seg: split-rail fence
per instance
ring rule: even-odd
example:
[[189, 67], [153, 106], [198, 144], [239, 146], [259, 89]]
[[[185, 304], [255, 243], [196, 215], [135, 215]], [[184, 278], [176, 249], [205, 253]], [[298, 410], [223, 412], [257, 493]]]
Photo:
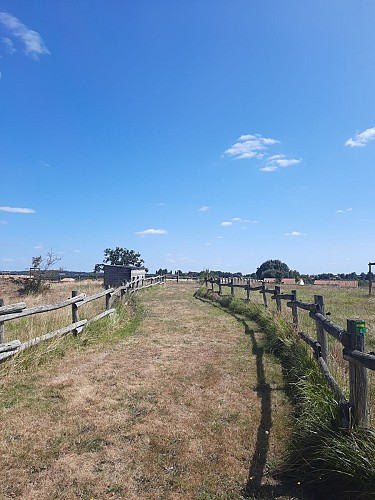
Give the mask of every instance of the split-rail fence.
[[[365, 353], [365, 325], [363, 321], [348, 319], [346, 330], [330, 321], [325, 312], [324, 297], [320, 295], [314, 295], [314, 302], [310, 303], [303, 302], [297, 299], [297, 290], [292, 290], [289, 294], [281, 293], [281, 287], [267, 288], [265, 283], [248, 279], [236, 278], [206, 278], [205, 283], [207, 288], [211, 284], [211, 290], [222, 296], [223, 287], [230, 287], [230, 294], [234, 296], [236, 287], [246, 290], [246, 301], [250, 302], [251, 292], [257, 292], [262, 294], [264, 307], [268, 307], [268, 296], [275, 301], [277, 313], [282, 313], [282, 302], [286, 301], [287, 307], [291, 309], [292, 317], [292, 326], [304, 342], [311, 347], [314, 356], [327, 383], [338, 399], [339, 403], [339, 425], [344, 430], [349, 431], [353, 426], [357, 427], [368, 428], [370, 424], [368, 369], [375, 371], [375, 352]], [[329, 364], [328, 334], [343, 345], [343, 359], [349, 362], [349, 400], [331, 373]], [[307, 311], [311, 319], [315, 321], [316, 329], [316, 339], [306, 333], [299, 330], [299, 310]], [[214, 290], [216, 285], [219, 290]]]
[[[4, 301], [0, 298], [0, 363], [8, 359], [16, 354], [40, 343], [55, 337], [63, 336], [71, 332], [76, 335], [82, 332], [83, 328], [89, 324], [114, 313], [116, 309], [111, 307], [111, 297], [117, 296], [122, 300], [134, 292], [152, 286], [165, 283], [165, 276], [158, 276], [148, 278], [138, 277], [116, 288], [109, 287], [91, 296], [73, 291], [70, 298], [62, 302], [46, 305], [42, 305], [37, 307], [27, 308], [25, 303], [20, 303], [4, 305]], [[24, 342], [16, 339], [6, 343], [5, 328], [6, 322], [32, 315], [44, 313], [64, 308], [71, 307], [72, 315], [72, 323], [59, 329], [34, 338]], [[105, 297], [105, 310], [99, 314], [89, 319], [79, 319], [79, 308], [92, 301]]]

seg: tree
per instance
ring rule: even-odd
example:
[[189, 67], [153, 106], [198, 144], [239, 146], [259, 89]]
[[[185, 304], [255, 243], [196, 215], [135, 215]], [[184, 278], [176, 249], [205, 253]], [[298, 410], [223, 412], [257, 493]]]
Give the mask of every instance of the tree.
[[206, 279], [215, 278], [215, 273], [207, 268], [199, 273], [199, 278], [202, 282]]
[[[131, 265], [137, 267], [142, 267], [145, 261], [139, 257], [141, 257], [140, 253], [120, 247], [116, 247], [115, 249], [108, 248], [104, 250], [104, 257], [103, 262], [104, 264], [109, 263], [111, 265]], [[96, 272], [103, 270], [104, 265], [102, 264], [96, 264], [94, 270]]]
[[61, 257], [53, 253], [52, 248], [43, 259], [42, 256], [37, 256], [32, 258], [32, 265], [30, 269], [30, 277], [22, 280], [23, 287], [19, 290], [22, 294], [36, 294], [44, 292], [50, 288], [50, 284], [48, 281], [55, 279], [58, 273], [63, 269], [55, 270], [53, 268], [54, 264], [60, 261]]
[[261, 280], [268, 277], [280, 279], [284, 278], [289, 276], [289, 267], [284, 263], [279, 260], [267, 260], [257, 269], [256, 273], [257, 279]]
[[166, 268], [162, 269], [164, 268], [158, 268], [160, 269], [156, 270], [156, 274], [159, 275], [164, 275], [168, 274], [168, 269]]

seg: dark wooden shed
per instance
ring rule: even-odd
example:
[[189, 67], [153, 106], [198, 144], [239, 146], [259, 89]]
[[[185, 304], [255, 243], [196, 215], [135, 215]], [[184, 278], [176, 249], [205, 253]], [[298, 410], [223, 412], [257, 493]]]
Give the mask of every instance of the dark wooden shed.
[[121, 285], [123, 283], [128, 282], [137, 277], [144, 278], [146, 273], [145, 268], [141, 267], [118, 265], [104, 265], [104, 285], [113, 287]]

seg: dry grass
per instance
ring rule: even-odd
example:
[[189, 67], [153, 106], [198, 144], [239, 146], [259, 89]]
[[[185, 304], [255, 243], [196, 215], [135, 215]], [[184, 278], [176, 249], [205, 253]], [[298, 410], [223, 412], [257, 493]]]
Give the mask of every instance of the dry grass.
[[[18, 291], [20, 286], [9, 280], [0, 279], [0, 298], [3, 298], [5, 304], [9, 304], [21, 302], [25, 302], [28, 308], [33, 307], [61, 302], [71, 297], [72, 290], [89, 295], [93, 295], [103, 288], [101, 281], [86, 280], [74, 283], [52, 283], [50, 289], [38, 295], [20, 295]], [[6, 322], [5, 325], [5, 341], [9, 341], [17, 339], [24, 341], [60, 328], [69, 324], [72, 322], [71, 306], [46, 313], [38, 314]], [[82, 307], [79, 311], [80, 319], [90, 318], [105, 310], [105, 299], [101, 298]]]
[[23, 374], [15, 373], [2, 380], [0, 451], [3, 460], [0, 498], [45, 499], [163, 499], [240, 499], [247, 491], [247, 498], [289, 498], [269, 473], [279, 462], [288, 436], [288, 404], [285, 397], [280, 369], [263, 353], [260, 334], [254, 325], [242, 324], [223, 312], [194, 299], [192, 295], [195, 285], [179, 283], [142, 291], [138, 298], [147, 309], [145, 317], [134, 336], [102, 351], [97, 346], [54, 362], [47, 367]]

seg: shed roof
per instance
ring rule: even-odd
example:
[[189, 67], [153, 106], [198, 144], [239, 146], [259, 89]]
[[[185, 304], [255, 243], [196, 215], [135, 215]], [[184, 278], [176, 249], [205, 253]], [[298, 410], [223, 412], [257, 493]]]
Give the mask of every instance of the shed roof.
[[141, 267], [130, 265], [118, 265], [104, 264], [104, 267], [121, 268], [132, 269], [136, 269], [143, 270], [146, 268], [142, 266]]

